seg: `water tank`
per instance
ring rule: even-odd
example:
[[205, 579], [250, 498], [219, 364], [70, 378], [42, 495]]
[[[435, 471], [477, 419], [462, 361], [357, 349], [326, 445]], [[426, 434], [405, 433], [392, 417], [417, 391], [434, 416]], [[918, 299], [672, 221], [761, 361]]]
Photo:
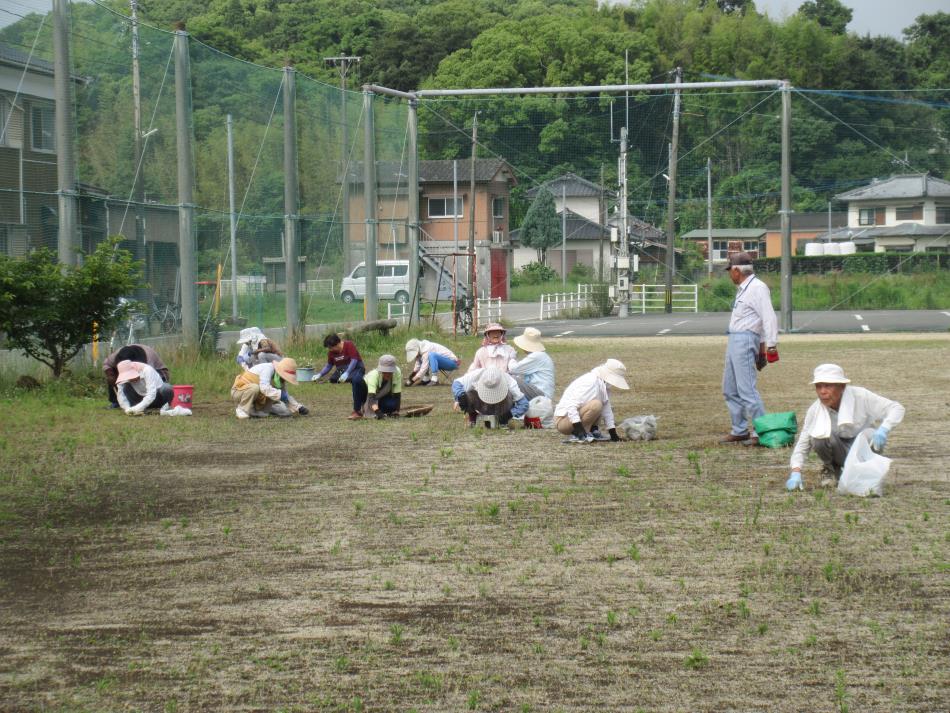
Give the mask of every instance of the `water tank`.
[[852, 241], [848, 241], [840, 243], [840, 255], [850, 255], [856, 253], [856, 244]]
[[841, 255], [841, 245], [838, 243], [828, 243], [824, 245], [824, 255]]
[[816, 243], [812, 242], [805, 245], [805, 256], [820, 256], [824, 254], [824, 244], [820, 243]]

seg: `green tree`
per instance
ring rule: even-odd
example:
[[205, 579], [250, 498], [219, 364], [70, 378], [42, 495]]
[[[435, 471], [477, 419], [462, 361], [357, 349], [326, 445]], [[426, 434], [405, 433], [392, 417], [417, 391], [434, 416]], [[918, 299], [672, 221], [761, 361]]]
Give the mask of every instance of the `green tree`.
[[0, 331], [5, 333], [8, 346], [20, 350], [51, 368], [54, 378], [60, 377], [69, 361], [91, 340], [95, 323], [102, 334], [122, 322], [132, 305], [120, 302], [120, 298], [131, 293], [140, 284], [141, 264], [133, 261], [131, 253], [117, 248], [119, 237], [103, 242], [77, 266], [65, 267], [57, 263], [55, 254], [48, 249], [37, 250], [21, 260], [0, 255]]
[[557, 244], [562, 240], [560, 220], [557, 213], [554, 195], [549, 190], [540, 190], [538, 194], [526, 213], [524, 221], [521, 226], [520, 240], [523, 245], [537, 250], [540, 263], [544, 264], [547, 250]]
[[852, 21], [853, 11], [838, 0], [807, 0], [799, 7], [799, 13], [805, 17], [814, 20], [821, 26], [836, 34], [845, 34], [847, 25]]

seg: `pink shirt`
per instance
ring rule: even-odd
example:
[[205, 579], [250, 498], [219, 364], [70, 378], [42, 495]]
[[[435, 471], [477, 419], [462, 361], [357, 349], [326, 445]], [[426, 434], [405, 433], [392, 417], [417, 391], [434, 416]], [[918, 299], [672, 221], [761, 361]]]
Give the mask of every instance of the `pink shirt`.
[[483, 346], [478, 349], [468, 370], [469, 373], [476, 369], [491, 367], [495, 367], [505, 373], [509, 373], [509, 366], [510, 362], [515, 361], [517, 356], [515, 350], [511, 345], [503, 344], [489, 345]]

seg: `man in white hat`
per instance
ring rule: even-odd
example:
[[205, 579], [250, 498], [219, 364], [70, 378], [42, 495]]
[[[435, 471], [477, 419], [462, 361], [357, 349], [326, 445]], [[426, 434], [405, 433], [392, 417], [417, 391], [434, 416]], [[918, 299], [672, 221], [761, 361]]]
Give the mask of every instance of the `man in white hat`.
[[609, 434], [609, 440], [619, 441], [620, 437], [617, 431], [609, 395], [609, 386], [624, 390], [630, 389], [626, 379], [626, 368], [623, 363], [615, 359], [608, 359], [606, 362], [574, 380], [566, 389], [554, 411], [555, 425], [559, 432], [570, 437], [566, 442], [575, 443], [590, 443], [596, 440], [608, 440], [598, 429], [598, 424], [602, 417]]
[[813, 450], [822, 462], [824, 474], [828, 476], [822, 484], [829, 485], [838, 480], [852, 443], [859, 434], [866, 431], [874, 449], [879, 452], [883, 450], [891, 429], [902, 421], [905, 411], [901, 404], [878, 395], [862, 387], [852, 386], [839, 364], [820, 364], [815, 368], [812, 381], [818, 398], [809, 408], [790, 461], [791, 472], [785, 486], [787, 490], [803, 489], [801, 471], [808, 453]]
[[494, 415], [500, 425], [505, 425], [513, 418], [521, 418], [528, 409], [528, 400], [521, 391], [513, 377], [497, 368], [487, 367], [469, 372], [453, 381], [452, 389], [455, 402], [453, 406], [454, 410], [467, 413], [470, 426], [475, 423], [477, 415]]
[[446, 347], [435, 342], [413, 338], [408, 340], [405, 346], [406, 356], [406, 362], [413, 367], [407, 382], [407, 386], [420, 385], [437, 385], [439, 372], [450, 372], [459, 368], [460, 361], [456, 355]]
[[541, 340], [541, 332], [534, 327], [527, 327], [522, 334], [513, 339], [514, 345], [528, 354], [522, 359], [509, 365], [509, 372], [515, 379], [522, 391], [529, 400], [539, 396], [544, 396], [553, 400], [555, 389], [555, 372], [553, 360], [547, 353], [544, 345]]
[[740, 252], [729, 257], [728, 267], [729, 275], [737, 290], [728, 329], [728, 339], [722, 383], [722, 388], [731, 419], [731, 432], [719, 441], [724, 444], [740, 443], [751, 446], [758, 445], [758, 438], [750, 426], [754, 419], [765, 414], [765, 407], [756, 387], [757, 373], [767, 362], [777, 361], [778, 322], [771, 301], [770, 291], [767, 285], [754, 275], [752, 258], [748, 253]]

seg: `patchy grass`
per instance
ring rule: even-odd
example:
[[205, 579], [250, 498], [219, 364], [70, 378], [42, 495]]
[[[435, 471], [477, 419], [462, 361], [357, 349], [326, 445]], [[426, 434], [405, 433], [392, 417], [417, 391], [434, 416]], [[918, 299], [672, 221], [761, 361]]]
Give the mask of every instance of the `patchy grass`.
[[[197, 385], [193, 419], [129, 418], [104, 408], [104, 396], [85, 375], [28, 393], [0, 384], [0, 597], [0, 696], [4, 710], [423, 710], [802, 710], [921, 711], [945, 708], [950, 609], [946, 584], [950, 498], [948, 405], [950, 338], [936, 337], [867, 338], [784, 338], [782, 360], [759, 377], [768, 408], [802, 413], [813, 397], [807, 382], [816, 362], [839, 360], [854, 381], [905, 403], [908, 419], [891, 434], [892, 477], [882, 499], [848, 499], [818, 488], [815, 464], [808, 464], [805, 493], [784, 493], [789, 451], [717, 446], [728, 421], [719, 391], [722, 338], [549, 341], [561, 385], [610, 355], [628, 363], [633, 389], [615, 396], [617, 416], [653, 413], [660, 417], [657, 442], [568, 446], [552, 431], [469, 430], [451, 410], [447, 386], [406, 391], [405, 402], [437, 402], [433, 415], [415, 421], [348, 422], [349, 387], [306, 384], [294, 390], [314, 415], [288, 420], [238, 422], [226, 397], [234, 371], [230, 361], [171, 364], [176, 381]], [[359, 342], [368, 360], [387, 350], [398, 356], [405, 335]], [[319, 359], [323, 349], [301, 346], [299, 358]], [[901, 365], [929, 364], [926, 379]], [[476, 341], [455, 343], [468, 358]]]

